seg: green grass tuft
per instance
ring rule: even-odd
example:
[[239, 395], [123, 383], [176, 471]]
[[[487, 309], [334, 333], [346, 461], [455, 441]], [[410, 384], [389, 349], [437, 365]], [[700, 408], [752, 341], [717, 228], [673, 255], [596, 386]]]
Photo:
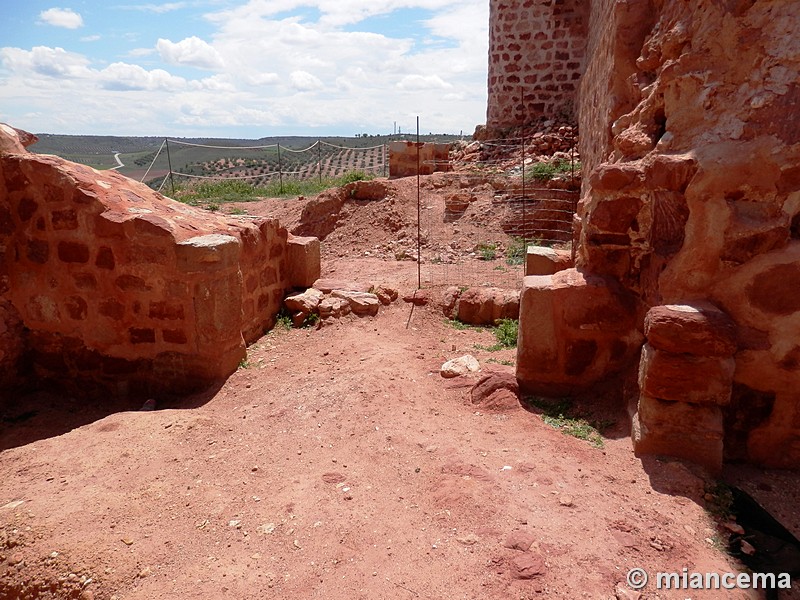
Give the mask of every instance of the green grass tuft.
[[587, 441], [596, 448], [604, 448], [604, 440], [600, 432], [613, 424], [609, 422], [595, 422], [573, 414], [571, 403], [569, 399], [561, 399], [557, 401], [550, 401], [534, 397], [526, 397], [525, 402], [541, 411], [543, 422], [567, 435]]
[[512, 348], [517, 347], [519, 321], [514, 319], [500, 319], [497, 323], [496, 327], [494, 329], [494, 333], [499, 345], [503, 348]]

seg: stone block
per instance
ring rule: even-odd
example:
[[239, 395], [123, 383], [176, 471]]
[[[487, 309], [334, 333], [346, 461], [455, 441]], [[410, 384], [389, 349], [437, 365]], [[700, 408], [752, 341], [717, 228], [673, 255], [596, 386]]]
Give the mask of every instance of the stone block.
[[337, 318], [345, 316], [351, 312], [350, 304], [346, 299], [330, 297], [321, 301], [318, 308], [320, 317], [324, 319], [330, 317]]
[[551, 275], [574, 266], [570, 252], [539, 246], [528, 246], [527, 250], [525, 276], [546, 275]]
[[464, 323], [475, 325], [492, 325], [500, 319], [519, 319], [519, 301], [520, 295], [518, 291], [491, 287], [475, 287], [466, 290], [460, 294], [456, 304], [456, 318]]
[[211, 234], [191, 238], [177, 244], [176, 253], [179, 269], [185, 273], [220, 270], [237, 266], [240, 254], [240, 241], [232, 235]]
[[636, 327], [636, 313], [631, 298], [616, 286], [613, 281], [597, 276], [587, 276], [573, 268], [552, 275], [524, 277], [521, 297], [517, 360], [517, 375], [522, 391], [549, 396], [557, 396], [585, 391], [635, 362], [643, 339]]
[[317, 237], [304, 237], [290, 236], [287, 243], [287, 273], [286, 277], [288, 286], [306, 288], [311, 287], [321, 274], [321, 265], [320, 242]]
[[305, 316], [316, 312], [320, 302], [324, 299], [324, 294], [320, 291], [314, 288], [310, 288], [304, 292], [288, 296], [284, 301], [287, 310], [293, 313], [301, 313]]
[[633, 429], [632, 433], [634, 450], [637, 456], [648, 455], [669, 456], [686, 460], [705, 467], [713, 474], [719, 474], [722, 468], [723, 452], [723, 415], [719, 406], [664, 401], [640, 395], [637, 411], [633, 419]]
[[337, 290], [333, 290], [331, 295], [335, 298], [341, 298], [347, 300], [353, 313], [359, 316], [376, 316], [380, 307], [380, 302], [377, 295], [371, 293]]
[[363, 283], [345, 280], [341, 280], [328, 278], [322, 278], [317, 280], [313, 284], [314, 288], [321, 291], [326, 294], [330, 293], [334, 290], [365, 292], [370, 292], [372, 285], [367, 283]]
[[642, 351], [639, 369], [639, 386], [642, 393], [650, 397], [664, 400], [724, 406], [730, 403], [735, 362], [732, 357], [705, 357], [688, 354], [677, 354], [654, 348], [649, 344], [645, 344]]
[[653, 307], [647, 313], [644, 323], [644, 331], [650, 345], [658, 349], [674, 353], [686, 353], [701, 356], [732, 356], [737, 350], [737, 333], [735, 323], [723, 312], [709, 304], [695, 305], [666, 305]]

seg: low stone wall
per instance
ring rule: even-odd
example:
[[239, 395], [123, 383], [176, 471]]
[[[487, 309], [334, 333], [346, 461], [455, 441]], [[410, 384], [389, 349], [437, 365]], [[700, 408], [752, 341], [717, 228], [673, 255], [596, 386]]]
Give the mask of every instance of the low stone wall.
[[0, 364], [6, 374], [3, 384], [19, 383], [27, 375], [86, 393], [103, 391], [121, 394], [145, 395], [162, 392], [185, 393], [201, 388], [233, 372], [246, 353], [244, 341], [253, 341], [273, 326], [293, 269], [287, 260], [288, 233], [276, 220], [224, 217], [178, 203], [112, 171], [101, 172], [57, 158], [16, 150], [0, 154], [0, 254], [3, 258], [0, 274]]

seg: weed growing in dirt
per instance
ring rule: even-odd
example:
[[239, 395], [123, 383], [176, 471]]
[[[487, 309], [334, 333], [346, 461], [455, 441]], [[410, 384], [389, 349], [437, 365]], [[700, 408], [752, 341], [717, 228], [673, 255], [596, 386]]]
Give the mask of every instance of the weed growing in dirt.
[[476, 326], [470, 325], [462, 322], [457, 319], [446, 319], [445, 322], [448, 325], [458, 330], [481, 330], [481, 328]]
[[522, 237], [513, 237], [511, 242], [507, 249], [505, 255], [505, 261], [507, 265], [512, 266], [520, 265], [524, 264], [526, 257], [528, 244]]
[[477, 246], [476, 250], [482, 260], [490, 261], [495, 259], [497, 254], [497, 243], [482, 243]]
[[506, 360], [499, 360], [492, 358], [489, 359], [484, 362], [488, 363], [491, 363], [498, 364], [506, 366], [514, 366], [514, 361]]
[[706, 485], [706, 510], [712, 515], [723, 520], [730, 520], [732, 515], [733, 494], [729, 486], [722, 482], [718, 481], [712, 485]]
[[576, 161], [574, 164], [568, 160], [561, 159], [554, 162], [538, 162], [531, 166], [526, 172], [527, 176], [539, 182], [545, 182], [549, 181], [558, 175], [572, 173], [574, 168], [575, 173], [580, 170], [580, 163]]
[[290, 316], [286, 314], [279, 314], [277, 318], [276, 323], [274, 330], [282, 330], [286, 331], [291, 330], [293, 325], [292, 320]]
[[569, 399], [564, 399], [554, 402], [535, 397], [525, 397], [524, 402], [542, 411], [542, 419], [547, 425], [560, 430], [566, 435], [587, 441], [597, 448], [604, 448], [604, 441], [600, 431], [610, 426], [611, 422], [594, 422], [582, 417], [571, 414], [572, 407]]
[[247, 357], [244, 357], [239, 363], [238, 368], [241, 369], [247, 369], [251, 367], [251, 363]]
[[494, 329], [494, 334], [500, 346], [504, 348], [513, 348], [517, 346], [518, 332], [519, 323], [518, 320], [512, 319], [500, 319]]

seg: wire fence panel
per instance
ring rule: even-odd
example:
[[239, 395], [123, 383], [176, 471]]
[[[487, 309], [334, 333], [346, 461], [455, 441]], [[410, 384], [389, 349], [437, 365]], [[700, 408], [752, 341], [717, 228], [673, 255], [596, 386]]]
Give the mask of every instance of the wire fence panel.
[[[421, 215], [422, 242], [420, 256], [423, 286], [492, 286], [515, 289], [522, 285], [528, 245], [538, 245], [571, 249], [573, 237], [573, 220], [579, 198], [580, 165], [575, 148], [576, 141], [572, 135], [562, 136], [552, 135], [540, 140], [540, 147], [547, 143], [544, 156], [536, 154], [536, 146], [525, 139], [482, 142], [478, 156], [453, 160], [451, 167], [455, 173], [436, 177], [457, 179], [459, 192], [445, 192], [443, 211], [433, 208], [438, 203], [422, 200]], [[470, 247], [465, 247], [464, 238], [471, 240]]]
[[283, 178], [312, 179], [334, 178], [349, 172], [358, 171], [379, 176], [386, 174], [388, 166], [386, 144], [358, 148], [340, 146], [319, 140], [307, 147], [295, 148], [277, 144], [259, 146], [199, 144], [176, 140], [166, 140], [160, 150], [152, 155], [152, 160], [140, 180], [154, 187], [163, 188], [168, 178], [172, 181], [193, 180], [242, 180], [257, 186], [267, 185], [278, 179], [282, 182]]

